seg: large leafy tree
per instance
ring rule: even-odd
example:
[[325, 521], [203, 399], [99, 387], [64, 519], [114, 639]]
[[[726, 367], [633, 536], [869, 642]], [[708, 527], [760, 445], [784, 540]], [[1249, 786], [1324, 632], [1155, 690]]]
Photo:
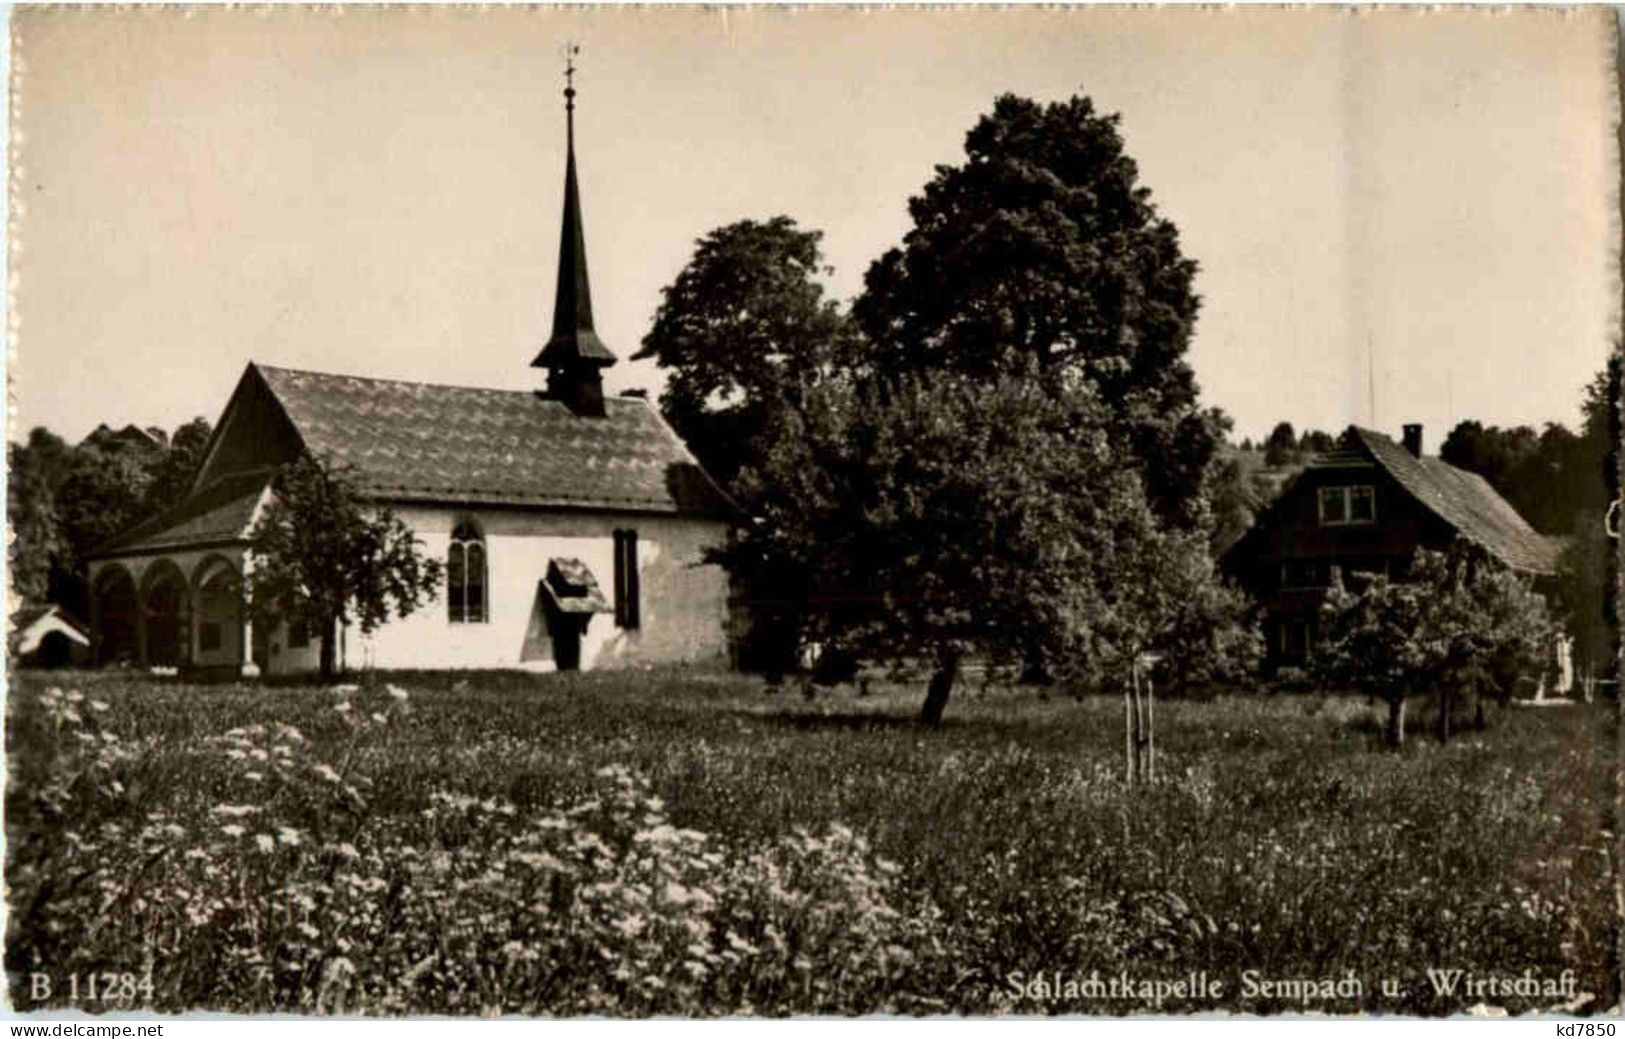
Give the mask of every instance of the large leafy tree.
[[996, 668], [1021, 665], [1035, 644], [1058, 677], [1096, 680], [1140, 651], [1167, 648], [1193, 610], [1224, 605], [1200, 594], [1213, 580], [1200, 536], [1162, 534], [1135, 473], [1111, 448], [1108, 408], [1086, 384], [1058, 393], [1029, 374], [989, 378], [937, 371], [879, 380], [830, 381], [809, 397], [806, 407], [777, 429], [760, 465], [741, 474], [763, 503], [762, 520], [735, 545], [735, 551], [752, 551], [761, 543], [806, 573], [813, 631], [871, 659], [925, 663], [931, 673], [920, 718], [929, 725], [940, 721], [966, 654], [976, 653]]
[[[652, 358], [667, 374], [660, 405], [668, 420], [747, 516], [757, 516], [775, 488], [739, 479], [742, 469], [761, 466], [764, 448], [788, 422], [797, 422], [817, 388], [832, 376], [848, 371], [858, 355], [856, 331], [836, 303], [825, 299], [818, 278], [828, 272], [819, 253], [820, 231], [799, 228], [789, 217], [779, 216], [764, 221], [744, 220], [714, 230], [698, 241], [692, 258], [668, 287], [637, 358]], [[754, 606], [752, 630], [740, 654], [743, 665], [777, 675], [794, 665], [798, 633], [806, 610], [807, 572], [795, 559], [785, 556], [772, 539], [748, 538], [730, 557], [730, 568]]]
[[346, 472], [326, 460], [307, 453], [283, 468], [274, 480], [272, 497], [251, 531], [246, 579], [251, 612], [261, 621], [293, 621], [320, 633], [320, 669], [323, 677], [331, 677], [335, 669], [335, 634], [338, 626], [353, 621], [367, 634], [392, 616], [407, 616], [434, 596], [442, 581], [441, 562], [425, 555], [411, 528], [389, 510], [363, 501]]
[[1112, 448], [1138, 465], [1150, 502], [1161, 517], [1193, 523], [1188, 507], [1199, 497], [1202, 475], [1217, 445], [1214, 424], [1198, 407], [1196, 380], [1185, 358], [1200, 301], [1192, 288], [1197, 263], [1183, 255], [1175, 226], [1157, 212], [1118, 131], [1119, 116], [1099, 114], [1085, 96], [1047, 105], [1006, 94], [967, 134], [965, 163], [942, 167], [909, 206], [914, 225], [901, 244], [872, 265], [853, 313], [872, 341], [872, 364], [881, 372], [951, 370], [991, 379], [1019, 370], [1017, 359], [1030, 362], [1047, 387], [1087, 381], [1108, 411]]
[[1481, 712], [1484, 695], [1509, 695], [1520, 677], [1539, 675], [1553, 628], [1544, 599], [1521, 578], [1459, 544], [1446, 553], [1419, 550], [1405, 582], [1375, 576], [1356, 593], [1335, 582], [1322, 607], [1321, 637], [1315, 660], [1319, 675], [1329, 683], [1358, 689], [1385, 700], [1389, 708], [1387, 740], [1397, 747], [1404, 738], [1404, 704], [1408, 697], [1432, 692], [1438, 698], [1440, 738], [1447, 737], [1452, 702], [1461, 695], [1471, 696]]
[[663, 412], [711, 473], [727, 487], [753, 456], [767, 426], [781, 410], [798, 408], [810, 389], [854, 350], [851, 326], [835, 302], [824, 299], [819, 277], [827, 273], [819, 249], [822, 232], [801, 229], [789, 217], [777, 216], [765, 221], [744, 220], [714, 230], [698, 241], [692, 259], [665, 289], [652, 326], [635, 358], [652, 358], [668, 375], [660, 401]]

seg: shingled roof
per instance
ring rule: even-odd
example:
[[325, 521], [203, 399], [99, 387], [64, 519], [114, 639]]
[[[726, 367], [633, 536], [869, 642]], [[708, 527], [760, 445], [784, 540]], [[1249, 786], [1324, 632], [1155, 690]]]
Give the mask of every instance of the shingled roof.
[[1351, 426], [1336, 457], [1351, 447], [1360, 448], [1412, 496], [1469, 541], [1476, 543], [1513, 570], [1542, 574], [1556, 573], [1562, 542], [1538, 533], [1480, 476], [1449, 464], [1436, 457], [1419, 457], [1381, 432]]
[[603, 417], [577, 415], [564, 403], [532, 392], [448, 386], [307, 372], [255, 364], [251, 366], [272, 393], [306, 447], [317, 454], [328, 453], [349, 468], [361, 491], [385, 500], [573, 507], [721, 516], [732, 506], [660, 415], [643, 399], [612, 398]]
[[[531, 392], [449, 386], [337, 375], [250, 364], [232, 403], [259, 396], [291, 433], [294, 446], [330, 456], [345, 467], [361, 492], [380, 501], [593, 509], [724, 518], [735, 508], [663, 419], [644, 399], [608, 399], [604, 417], [578, 415], [562, 402]], [[229, 407], [205, 456], [213, 456], [222, 438], [237, 436], [261, 447], [256, 463], [211, 476], [207, 460], [201, 484], [182, 504], [118, 536], [94, 554], [101, 557], [244, 540], [277, 465], [290, 459], [266, 454], [279, 438], [262, 429], [234, 430]]]

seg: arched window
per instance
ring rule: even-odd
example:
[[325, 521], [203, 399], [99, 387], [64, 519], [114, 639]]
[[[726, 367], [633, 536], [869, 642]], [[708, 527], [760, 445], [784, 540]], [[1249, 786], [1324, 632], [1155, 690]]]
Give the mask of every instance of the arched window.
[[486, 587], [487, 583], [487, 566], [485, 545], [482, 534], [474, 524], [466, 522], [459, 524], [453, 532], [447, 560], [448, 600], [449, 620], [454, 623], [480, 623], [488, 620]]

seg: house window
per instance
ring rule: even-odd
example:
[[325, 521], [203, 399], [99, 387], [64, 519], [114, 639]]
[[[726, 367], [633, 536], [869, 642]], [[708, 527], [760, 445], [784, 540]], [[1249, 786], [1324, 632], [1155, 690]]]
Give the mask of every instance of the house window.
[[487, 556], [482, 533], [471, 523], [465, 522], [458, 525], [453, 532], [447, 560], [448, 604], [448, 617], [452, 623], [481, 623], [488, 620], [487, 601]]
[[614, 535], [614, 603], [616, 626], [625, 629], [637, 629], [640, 625], [639, 597], [640, 597], [636, 530], [615, 530]]
[[1375, 521], [1375, 501], [1374, 488], [1368, 485], [1356, 486], [1324, 487], [1319, 489], [1319, 518], [1322, 525], [1368, 524]]

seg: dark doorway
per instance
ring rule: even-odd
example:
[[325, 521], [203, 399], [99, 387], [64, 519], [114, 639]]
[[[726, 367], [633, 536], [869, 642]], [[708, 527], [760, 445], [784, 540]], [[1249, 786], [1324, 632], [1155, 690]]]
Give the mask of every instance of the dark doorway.
[[60, 631], [53, 631], [44, 635], [39, 645], [38, 658], [41, 665], [47, 668], [61, 668], [67, 666], [71, 659], [72, 643], [68, 636]]
[[551, 609], [548, 615], [548, 622], [556, 669], [560, 671], [575, 671], [580, 669], [582, 639], [590, 614], [571, 614]]

